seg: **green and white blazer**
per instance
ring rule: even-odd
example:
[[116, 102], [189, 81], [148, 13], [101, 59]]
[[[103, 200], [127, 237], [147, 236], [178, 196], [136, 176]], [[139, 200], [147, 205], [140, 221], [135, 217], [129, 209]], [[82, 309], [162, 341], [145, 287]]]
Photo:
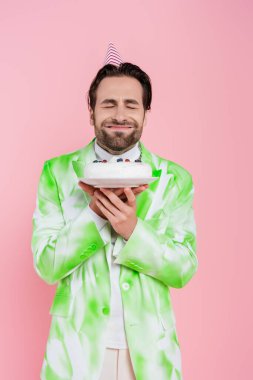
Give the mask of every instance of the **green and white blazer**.
[[[82, 176], [85, 165], [95, 159], [94, 138], [84, 147], [73, 152], [55, 157], [45, 161], [40, 175], [35, 209], [32, 220], [33, 228], [31, 244], [35, 271], [47, 284], [58, 284], [50, 311], [52, 319], [40, 375], [41, 380], [99, 380], [103, 365], [107, 325], [110, 314], [110, 276], [106, 253], [111, 247], [110, 227], [107, 222], [102, 230], [98, 229], [88, 210], [91, 197], [78, 186], [78, 179]], [[117, 257], [114, 262], [120, 264], [120, 283], [127, 340], [136, 380], [182, 380], [181, 352], [176, 329], [176, 323], [169, 288], [182, 288], [187, 284], [196, 272], [198, 264], [196, 253], [196, 227], [193, 208], [194, 187], [191, 174], [180, 165], [150, 152], [140, 140], [140, 147], [142, 151], [142, 161], [151, 165], [153, 175], [158, 179], [151, 183], [147, 189], [136, 197], [138, 222], [128, 242], [118, 235], [115, 243], [114, 250]]]

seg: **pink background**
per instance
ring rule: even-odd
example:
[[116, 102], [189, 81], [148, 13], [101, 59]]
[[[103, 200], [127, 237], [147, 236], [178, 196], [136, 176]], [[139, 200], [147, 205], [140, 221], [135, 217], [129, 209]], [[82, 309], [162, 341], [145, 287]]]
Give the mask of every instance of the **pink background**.
[[153, 87], [152, 109], [142, 140], [150, 150], [182, 165], [192, 173], [195, 185], [195, 210], [197, 229], [199, 269], [196, 275], [184, 289], [171, 289], [177, 322], [177, 327], [182, 353], [184, 380], [228, 380], [249, 379], [253, 377], [252, 350], [252, 253], [252, 168], [252, 67], [253, 5], [251, 1], [194, 0], [190, 1], [140, 0], [95, 2], [53, 0], [33, 1], [2, 1], [0, 12], [0, 35], [1, 57], [0, 80], [2, 180], [1, 189], [1, 274], [0, 278], [1, 304], [1, 351], [0, 379], [38, 380], [51, 319], [49, 312], [55, 288], [44, 283], [34, 272], [30, 244], [32, 227], [31, 222], [38, 182], [44, 160], [78, 149], [88, 143], [93, 136], [93, 127], [89, 125], [86, 96], [91, 80], [102, 65], [109, 41], [114, 43], [124, 59], [138, 65], [150, 75]]

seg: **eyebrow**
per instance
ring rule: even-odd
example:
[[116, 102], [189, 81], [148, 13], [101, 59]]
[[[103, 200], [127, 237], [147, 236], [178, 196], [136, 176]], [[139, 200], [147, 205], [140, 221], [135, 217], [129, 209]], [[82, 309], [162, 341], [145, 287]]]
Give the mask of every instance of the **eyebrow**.
[[[107, 103], [117, 104], [117, 101], [114, 99], [105, 99], [99, 104], [109, 104]], [[138, 101], [137, 101], [134, 99], [126, 99], [125, 98], [124, 103], [127, 103], [139, 105]]]

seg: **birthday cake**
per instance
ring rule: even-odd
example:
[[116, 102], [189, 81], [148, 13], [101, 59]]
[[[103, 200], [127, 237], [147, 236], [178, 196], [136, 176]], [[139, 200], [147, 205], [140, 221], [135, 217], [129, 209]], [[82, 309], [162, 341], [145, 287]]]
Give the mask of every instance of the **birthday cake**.
[[140, 159], [132, 160], [113, 157], [110, 161], [104, 160], [95, 160], [92, 162], [87, 164], [84, 169], [84, 177], [87, 179], [109, 179], [142, 178], [152, 178], [152, 170], [149, 164], [143, 163]]

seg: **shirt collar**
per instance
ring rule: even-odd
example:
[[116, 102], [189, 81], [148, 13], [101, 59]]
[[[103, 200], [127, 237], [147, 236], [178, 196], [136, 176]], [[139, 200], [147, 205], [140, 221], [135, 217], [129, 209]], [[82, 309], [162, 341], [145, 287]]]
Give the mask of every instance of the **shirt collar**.
[[97, 139], [95, 139], [94, 146], [94, 148], [97, 158], [102, 160], [105, 159], [105, 160], [110, 161], [112, 157], [117, 156], [117, 158], [121, 158], [123, 159], [127, 158], [133, 160], [138, 159], [140, 155], [140, 151], [138, 142], [130, 149], [127, 151], [119, 155], [114, 155], [108, 152], [97, 144]]

